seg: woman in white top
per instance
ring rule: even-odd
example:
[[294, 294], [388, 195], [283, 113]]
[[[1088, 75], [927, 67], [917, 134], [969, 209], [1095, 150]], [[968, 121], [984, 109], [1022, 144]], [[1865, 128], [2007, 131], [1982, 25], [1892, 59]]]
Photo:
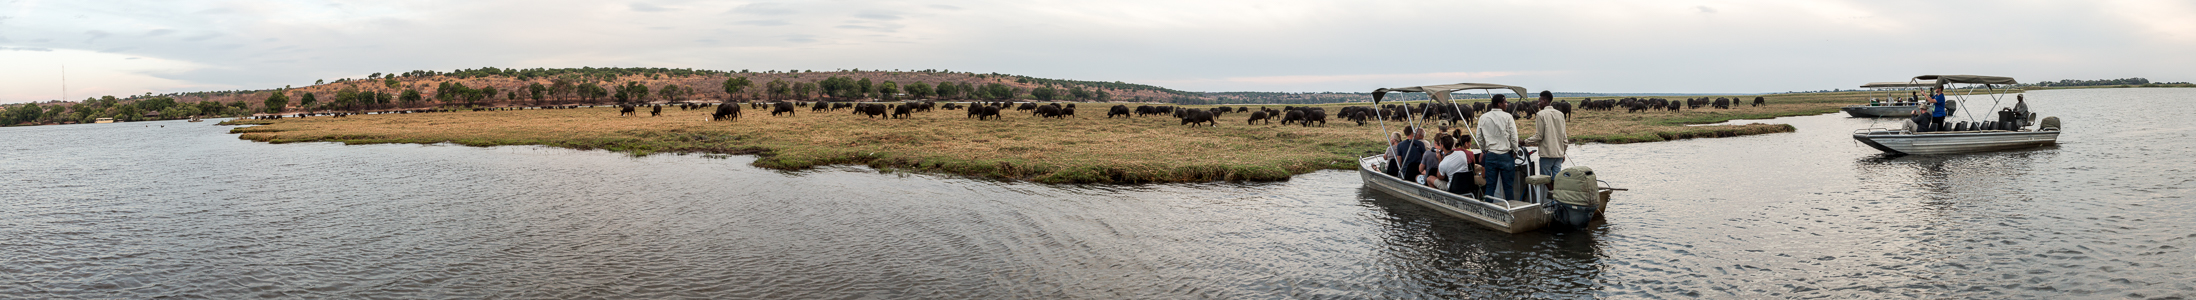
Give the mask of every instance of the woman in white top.
[[[1445, 179], [1452, 177], [1460, 179], [1450, 180], [1446, 186], [1434, 186], [1459, 195], [1475, 192], [1485, 185], [1485, 181], [1483, 169], [1477, 162], [1476, 155], [1469, 150], [1471, 137], [1460, 132], [1456, 132], [1441, 146], [1452, 151], [1445, 156], [1438, 165], [1438, 173]], [[1469, 177], [1469, 181], [1458, 181], [1465, 177]]]

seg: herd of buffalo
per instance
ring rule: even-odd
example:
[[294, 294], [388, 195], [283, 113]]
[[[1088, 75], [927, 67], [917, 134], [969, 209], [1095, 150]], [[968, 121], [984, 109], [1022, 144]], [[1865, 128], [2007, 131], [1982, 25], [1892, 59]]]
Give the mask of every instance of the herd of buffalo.
[[[854, 114], [875, 118], [899, 119], [938, 109], [966, 111], [966, 117], [981, 120], [997, 120], [1006, 109], [1023, 112], [1042, 118], [1066, 118], [1076, 116], [1076, 103], [995, 102], [942, 103], [933, 101], [911, 101], [899, 103], [815, 102], [780, 102], [745, 102], [747, 109], [766, 110], [773, 116], [791, 116], [804, 106], [812, 113], [849, 110]], [[1277, 120], [1283, 125], [1325, 126], [1330, 115], [1325, 107], [1230, 107], [1224, 106], [1202, 109], [1163, 105], [1113, 105], [1107, 109], [1106, 118], [1169, 116], [1179, 119], [1182, 126], [1219, 126], [1217, 118], [1230, 113], [1247, 113], [1246, 125], [1270, 124]], [[1491, 109], [1487, 102], [1452, 104], [1418, 103], [1414, 105], [1390, 104], [1375, 106], [1340, 106], [1332, 115], [1335, 119], [1353, 122], [1361, 126], [1375, 120], [1404, 121], [1416, 116], [1423, 121], [1454, 125], [1460, 122], [1472, 122], [1479, 115]], [[1677, 101], [1658, 98], [1634, 98], [1595, 100], [1588, 98], [1576, 106], [1580, 109], [1610, 111], [1621, 108], [1630, 112], [1710, 108], [1729, 109], [1741, 105], [1744, 98], [1693, 98]], [[682, 110], [702, 110], [714, 108], [711, 121], [729, 121], [740, 117], [743, 104], [723, 104], [682, 103], [678, 104], [618, 104], [619, 116], [637, 116], [639, 107], [647, 107], [651, 116], [660, 116], [664, 106], [675, 106]], [[1511, 102], [1513, 117], [1529, 120], [1541, 108], [1536, 101]], [[472, 111], [539, 109], [568, 109], [594, 106], [567, 105], [538, 107], [476, 108]], [[1568, 101], [1553, 101], [1550, 106], [1569, 115], [1574, 105]], [[382, 113], [416, 113], [451, 111], [446, 109], [387, 111]], [[351, 113], [293, 114], [297, 117], [321, 115], [340, 117]], [[1767, 105], [1765, 97], [1754, 97], [1751, 106]], [[284, 116], [262, 116], [253, 118], [272, 119]]]

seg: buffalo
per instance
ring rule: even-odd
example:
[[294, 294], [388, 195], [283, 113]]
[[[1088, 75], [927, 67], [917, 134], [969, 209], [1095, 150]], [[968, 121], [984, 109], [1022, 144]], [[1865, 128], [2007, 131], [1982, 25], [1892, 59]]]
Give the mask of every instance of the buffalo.
[[1204, 110], [1185, 109], [1180, 115], [1182, 121], [1182, 125], [1188, 125], [1192, 126], [1203, 125], [1217, 126], [1217, 122], [1213, 118], [1211, 112]]
[[793, 116], [795, 112], [794, 109], [794, 104], [785, 102], [779, 102], [774, 104], [771, 113], [772, 116], [777, 116], [782, 113], [789, 117]]
[[651, 116], [653, 117], [657, 117], [661, 116], [662, 110], [662, 106], [660, 105], [652, 105]]
[[1303, 108], [1298, 110], [1304, 112], [1302, 119], [1297, 122], [1301, 126], [1310, 126], [1310, 122], [1318, 122], [1322, 127], [1326, 125], [1326, 119], [1327, 115], [1323, 108]]
[[1263, 120], [1268, 124], [1272, 123], [1266, 111], [1258, 111], [1256, 112], [1252, 112], [1246, 122], [1246, 125], [1251, 125]]
[[1046, 118], [1061, 117], [1060, 111], [1062, 107], [1058, 105], [1041, 105], [1033, 109], [1032, 115]]
[[1131, 115], [1131, 111], [1128, 106], [1122, 105], [1115, 105], [1110, 108], [1107, 114], [1107, 118], [1112, 118], [1117, 115], [1126, 118]]
[[736, 119], [739, 115], [742, 108], [738, 105], [719, 105], [716, 110], [712, 115], [711, 121], [726, 121]]
[[619, 117], [620, 116], [638, 115], [635, 112], [635, 107], [631, 105], [620, 105]]
[[897, 119], [904, 119], [911, 116], [911, 112], [916, 108], [921, 106], [917, 105], [902, 105], [894, 109], [890, 117]]

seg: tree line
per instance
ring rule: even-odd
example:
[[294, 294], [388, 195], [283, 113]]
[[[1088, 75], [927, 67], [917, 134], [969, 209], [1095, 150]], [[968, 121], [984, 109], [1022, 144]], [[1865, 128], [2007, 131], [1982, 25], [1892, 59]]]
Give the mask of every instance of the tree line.
[[112, 95], [86, 99], [79, 102], [49, 102], [44, 105], [37, 103], [27, 103], [5, 107], [0, 113], [0, 126], [71, 123], [89, 123], [101, 118], [111, 118], [122, 121], [138, 121], [184, 119], [194, 117], [222, 117], [248, 115], [251, 111], [247, 103], [204, 101], [189, 103], [178, 102], [173, 97], [148, 95], [126, 98], [117, 98]]

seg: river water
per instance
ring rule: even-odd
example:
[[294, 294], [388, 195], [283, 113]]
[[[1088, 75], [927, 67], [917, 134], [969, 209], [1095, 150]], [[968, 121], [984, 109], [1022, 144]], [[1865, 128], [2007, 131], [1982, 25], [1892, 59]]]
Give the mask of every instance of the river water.
[[2196, 205], [2188, 202], [2196, 190], [2196, 128], [2184, 117], [2196, 109], [2196, 89], [2041, 90], [2027, 94], [2035, 110], [2068, 120], [2060, 145], [2040, 149], [1939, 157], [1887, 157], [1845, 136], [1873, 121], [1829, 115], [1759, 121], [1794, 124], [1796, 133], [1638, 144], [1577, 146], [1571, 165], [1589, 165], [1619, 187], [1606, 224], [1586, 231], [1501, 234], [1365, 189], [1354, 172], [1323, 170], [1284, 182], [1122, 185], [1051, 185], [834, 167], [788, 172], [750, 167], [751, 157], [646, 156], [547, 148], [410, 145], [268, 144], [239, 140], [225, 126], [174, 121], [0, 128], [0, 261], [0, 298], [298, 297], [435, 298], [1742, 298], [2196, 298]]

